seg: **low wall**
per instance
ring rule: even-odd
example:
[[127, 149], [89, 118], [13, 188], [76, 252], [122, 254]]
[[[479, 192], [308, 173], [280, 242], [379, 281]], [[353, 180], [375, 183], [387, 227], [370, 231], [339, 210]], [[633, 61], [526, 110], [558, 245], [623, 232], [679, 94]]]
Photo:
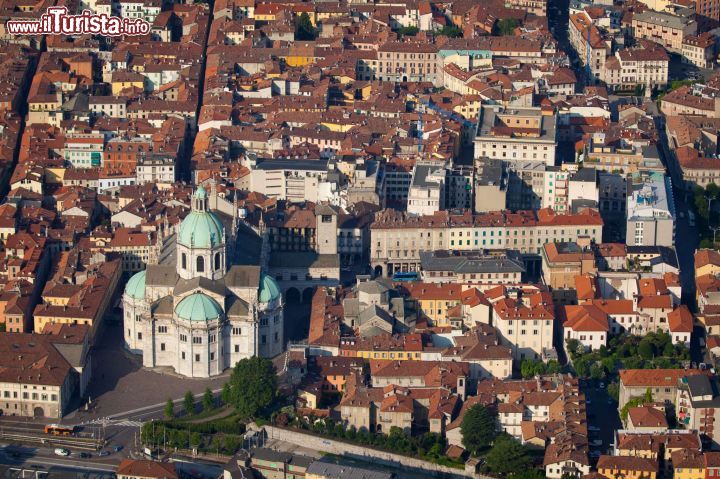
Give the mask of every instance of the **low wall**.
[[471, 473], [464, 470], [445, 466], [414, 458], [350, 443], [303, 433], [293, 429], [280, 428], [267, 425], [264, 428], [269, 438], [273, 438], [307, 448], [347, 457], [371, 463], [375, 463], [399, 469], [408, 469], [435, 477], [458, 479], [467, 478], [475, 478], [494, 479], [487, 476]]

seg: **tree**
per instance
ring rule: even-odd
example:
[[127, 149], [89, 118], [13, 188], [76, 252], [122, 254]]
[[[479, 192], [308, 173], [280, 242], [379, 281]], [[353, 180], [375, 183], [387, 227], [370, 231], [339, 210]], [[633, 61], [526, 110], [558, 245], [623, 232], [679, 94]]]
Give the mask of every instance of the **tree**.
[[618, 383], [614, 382], [608, 384], [607, 389], [608, 394], [613, 400], [617, 402], [619, 399], [619, 387]]
[[469, 408], [465, 414], [462, 421], [461, 426], [462, 441], [464, 448], [474, 455], [478, 455], [481, 450], [487, 447], [491, 444], [497, 433], [496, 419], [493, 413], [486, 407], [480, 404], [476, 404]]
[[234, 406], [239, 414], [247, 418], [255, 416], [264, 408], [272, 404], [275, 399], [277, 385], [276, 370], [271, 361], [265, 358], [255, 356], [243, 359], [236, 364], [229, 380], [228, 402]]
[[521, 373], [522, 377], [526, 379], [531, 378], [535, 376], [545, 374], [546, 370], [546, 365], [542, 361], [529, 359], [524, 359], [521, 364]]
[[503, 36], [510, 36], [514, 35], [515, 30], [519, 25], [517, 20], [512, 18], [502, 19], [496, 21], [493, 34]]
[[204, 393], [202, 401], [203, 407], [204, 410], [207, 411], [211, 410], [214, 406], [214, 398], [212, 393], [210, 389], [208, 388], [207, 387]]
[[652, 359], [654, 356], [654, 349], [652, 344], [649, 340], [643, 339], [640, 343], [638, 347], [638, 352], [642, 358], [647, 359]]
[[556, 360], [550, 360], [547, 362], [546, 369], [546, 373], [549, 374], [556, 374], [560, 372], [561, 368], [559, 362]]
[[458, 27], [454, 25], [449, 25], [442, 28], [442, 29], [435, 31], [436, 35], [441, 36], [446, 36], [452, 38], [462, 37], [462, 30]]
[[486, 456], [486, 464], [493, 472], [505, 475], [519, 471], [527, 470], [531, 464], [530, 458], [528, 456], [526, 448], [513, 438], [507, 435], [502, 435], [496, 439], [491, 449]]
[[170, 419], [174, 417], [174, 404], [172, 400], [173, 399], [168, 398], [164, 410], [164, 414], [165, 418]]
[[401, 27], [397, 32], [400, 36], [416, 36], [419, 32], [419, 28], [415, 26], [409, 26], [405, 27]]
[[521, 471], [509, 473], [508, 477], [510, 479], [545, 479], [546, 476], [542, 470], [534, 468], [529, 468], [531, 469], [526, 469]]
[[598, 363], [596, 362], [591, 365], [590, 370], [590, 374], [591, 378], [597, 380], [601, 379], [604, 375], [604, 368]]
[[191, 433], [189, 438], [190, 446], [194, 448], [196, 448], [200, 446], [202, 442], [202, 435], [198, 432], [195, 432]]
[[620, 416], [623, 422], [626, 422], [628, 417], [629, 409], [632, 408], [641, 406], [645, 404], [653, 402], [653, 397], [651, 392], [649, 388], [648, 388], [643, 396], [639, 396], [630, 398], [625, 405], [621, 408]]
[[183, 402], [183, 408], [186, 415], [190, 415], [194, 414], [195, 410], [195, 406], [194, 399], [193, 395], [191, 391], [187, 391], [184, 397]]
[[567, 339], [566, 342], [566, 348], [567, 352], [573, 356], [577, 355], [581, 350], [581, 348], [584, 349], [584, 348], [578, 339]]
[[316, 31], [307, 12], [303, 12], [296, 20], [296, 31], [295, 35], [297, 40], [311, 41], [315, 39], [316, 35]]
[[230, 404], [231, 400], [231, 391], [229, 382], [226, 382], [223, 386], [220, 397], [223, 404]]

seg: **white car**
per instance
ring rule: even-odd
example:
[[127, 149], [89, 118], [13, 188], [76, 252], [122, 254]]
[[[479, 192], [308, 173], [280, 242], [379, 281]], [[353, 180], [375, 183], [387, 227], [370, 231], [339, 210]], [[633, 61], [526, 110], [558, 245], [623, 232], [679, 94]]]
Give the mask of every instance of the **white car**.
[[70, 451], [68, 449], [62, 448], [57, 448], [54, 450], [54, 454], [60, 456], [68, 456], [70, 455]]

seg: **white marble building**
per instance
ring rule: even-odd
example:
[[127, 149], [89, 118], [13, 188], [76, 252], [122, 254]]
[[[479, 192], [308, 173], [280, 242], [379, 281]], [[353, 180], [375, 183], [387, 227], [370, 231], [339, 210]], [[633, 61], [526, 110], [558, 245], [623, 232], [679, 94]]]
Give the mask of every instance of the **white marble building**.
[[192, 211], [181, 223], [177, 237], [175, 265], [148, 265], [147, 269], [136, 274], [128, 281], [123, 298], [125, 346], [133, 353], [142, 354], [144, 367], [171, 367], [179, 374], [190, 377], [207, 377], [218, 375], [241, 359], [257, 355], [271, 358], [284, 351], [282, 295], [274, 279], [261, 273], [260, 266], [229, 266], [225, 228], [214, 212], [209, 211], [207, 192], [200, 186], [193, 196]]

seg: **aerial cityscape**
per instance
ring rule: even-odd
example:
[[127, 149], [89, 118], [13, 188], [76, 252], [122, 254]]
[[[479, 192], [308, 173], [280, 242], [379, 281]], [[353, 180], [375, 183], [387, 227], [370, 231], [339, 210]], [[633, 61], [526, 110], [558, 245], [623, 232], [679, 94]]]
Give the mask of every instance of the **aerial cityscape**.
[[0, 479], [720, 479], [720, 0], [0, 0]]

